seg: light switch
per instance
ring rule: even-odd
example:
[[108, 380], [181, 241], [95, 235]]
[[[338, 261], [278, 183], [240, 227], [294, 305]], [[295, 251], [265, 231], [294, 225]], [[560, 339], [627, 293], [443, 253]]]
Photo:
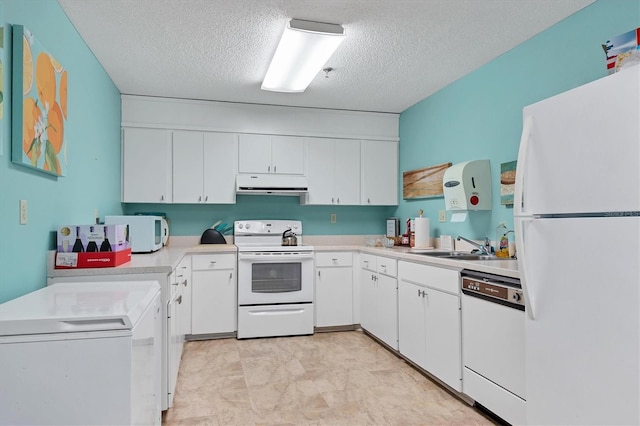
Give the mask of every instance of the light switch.
[[20, 224], [25, 226], [28, 222], [28, 211], [27, 200], [20, 200], [19, 206], [19, 210]]

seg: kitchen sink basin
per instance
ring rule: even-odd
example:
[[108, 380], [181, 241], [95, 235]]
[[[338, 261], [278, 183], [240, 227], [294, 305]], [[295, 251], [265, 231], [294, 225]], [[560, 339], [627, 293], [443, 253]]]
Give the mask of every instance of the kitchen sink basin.
[[494, 255], [489, 255], [476, 253], [462, 252], [435, 252], [430, 252], [418, 253], [422, 255], [441, 258], [463, 260], [502, 260]]

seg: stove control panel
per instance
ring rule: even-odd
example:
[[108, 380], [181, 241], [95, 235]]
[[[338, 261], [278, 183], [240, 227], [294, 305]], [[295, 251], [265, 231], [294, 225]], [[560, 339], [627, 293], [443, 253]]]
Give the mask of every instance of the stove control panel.
[[286, 231], [290, 229], [297, 235], [302, 235], [302, 225], [301, 221], [289, 220], [242, 220], [234, 222], [234, 232], [235, 236], [242, 235], [272, 235], [277, 234], [281, 235]]

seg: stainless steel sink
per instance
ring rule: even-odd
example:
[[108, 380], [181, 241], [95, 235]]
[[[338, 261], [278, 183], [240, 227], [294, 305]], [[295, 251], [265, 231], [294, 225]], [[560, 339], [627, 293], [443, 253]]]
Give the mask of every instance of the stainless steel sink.
[[481, 254], [477, 253], [461, 252], [451, 251], [453, 252], [424, 252], [419, 254], [427, 256], [442, 258], [450, 259], [465, 260], [500, 260], [502, 259], [492, 255]]

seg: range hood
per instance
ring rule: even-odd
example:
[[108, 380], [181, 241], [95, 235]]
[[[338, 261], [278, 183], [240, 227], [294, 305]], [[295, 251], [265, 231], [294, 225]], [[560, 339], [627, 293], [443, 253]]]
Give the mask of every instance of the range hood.
[[308, 181], [305, 176], [291, 175], [265, 174], [238, 174], [236, 177], [236, 194], [243, 194], [266, 195], [302, 195], [308, 193]]

